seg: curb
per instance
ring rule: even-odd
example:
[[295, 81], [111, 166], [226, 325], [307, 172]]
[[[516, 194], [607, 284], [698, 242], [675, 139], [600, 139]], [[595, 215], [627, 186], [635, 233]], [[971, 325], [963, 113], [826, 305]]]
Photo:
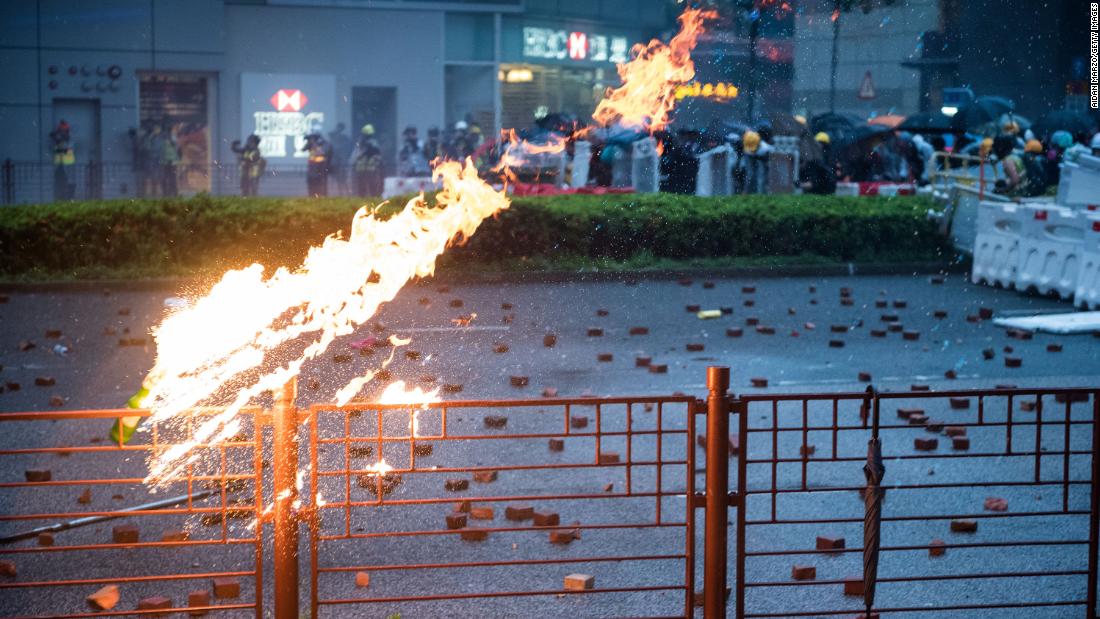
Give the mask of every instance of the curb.
[[[746, 267], [662, 269], [629, 271], [456, 272], [443, 274], [417, 282], [420, 286], [438, 282], [475, 284], [520, 283], [544, 283], [638, 281], [661, 281], [686, 278], [710, 278], [719, 279], [869, 276], [951, 274], [968, 272], [969, 266], [963, 263], [948, 264], [939, 262], [906, 262], [902, 263], [859, 263]], [[118, 279], [27, 282], [0, 282], [0, 292], [84, 292], [121, 291], [177, 291], [183, 289], [206, 288], [214, 282], [209, 278], [167, 277], [129, 280]]]

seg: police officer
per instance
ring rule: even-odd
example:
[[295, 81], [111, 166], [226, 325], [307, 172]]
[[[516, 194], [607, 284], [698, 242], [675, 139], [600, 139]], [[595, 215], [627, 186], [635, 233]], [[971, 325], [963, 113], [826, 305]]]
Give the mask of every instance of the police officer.
[[240, 142], [236, 140], [231, 144], [231, 148], [238, 156], [241, 196], [257, 196], [259, 180], [263, 173], [266, 166], [266, 161], [262, 156], [259, 148], [260, 138], [255, 134], [250, 134], [242, 147]]
[[75, 164], [75, 157], [71, 142], [71, 127], [63, 118], [57, 126], [49, 135], [52, 143], [54, 171], [54, 199], [59, 200], [67, 200], [72, 199], [72, 187], [69, 181], [69, 169]]
[[331, 155], [331, 149], [320, 133], [312, 133], [306, 136], [305, 144], [302, 149], [308, 153], [307, 170], [307, 189], [310, 197], [327, 197], [327, 180]]
[[362, 196], [380, 196], [383, 188], [382, 153], [374, 136], [375, 132], [373, 125], [367, 123], [362, 128], [352, 156], [352, 163], [355, 175], [356, 194]]

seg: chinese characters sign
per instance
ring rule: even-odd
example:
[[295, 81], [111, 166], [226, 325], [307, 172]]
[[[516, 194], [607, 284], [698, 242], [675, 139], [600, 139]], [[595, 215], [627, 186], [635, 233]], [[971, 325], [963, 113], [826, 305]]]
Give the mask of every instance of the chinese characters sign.
[[523, 27], [523, 57], [551, 60], [565, 60], [618, 63], [622, 63], [628, 60], [629, 43], [625, 36], [609, 36], [602, 34], [534, 27]]

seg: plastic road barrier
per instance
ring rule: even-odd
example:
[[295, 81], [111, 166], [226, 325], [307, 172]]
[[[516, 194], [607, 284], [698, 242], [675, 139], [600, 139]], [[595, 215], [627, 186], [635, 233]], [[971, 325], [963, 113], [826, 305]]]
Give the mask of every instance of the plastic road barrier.
[[730, 195], [732, 181], [733, 149], [727, 145], [721, 145], [698, 155], [699, 165], [696, 181], [696, 196], [709, 196]]
[[1021, 230], [1019, 244], [1019, 265], [1016, 286], [1020, 291], [1035, 291], [1041, 294], [1056, 294], [1063, 298], [1070, 298], [1076, 290], [1084, 236], [1082, 223], [1084, 218], [1078, 212], [1048, 203], [1042, 204], [1021, 204]]
[[1060, 205], [1072, 207], [1081, 207], [1100, 204], [1100, 158], [1087, 155], [1080, 155], [1076, 163], [1066, 162], [1062, 164], [1056, 201]]
[[430, 192], [442, 187], [434, 183], [431, 177], [385, 177], [382, 198], [389, 198], [400, 195], [413, 194], [421, 192]]
[[1082, 213], [1083, 225], [1083, 241], [1081, 257], [1081, 266], [1079, 270], [1074, 297], [1075, 305], [1082, 308], [1093, 309], [1100, 308], [1100, 213], [1096, 212]]
[[971, 280], [974, 283], [982, 283], [1010, 288], [1016, 285], [1019, 261], [1020, 238], [1022, 226], [1021, 206], [1014, 203], [983, 201], [978, 205], [977, 224]]

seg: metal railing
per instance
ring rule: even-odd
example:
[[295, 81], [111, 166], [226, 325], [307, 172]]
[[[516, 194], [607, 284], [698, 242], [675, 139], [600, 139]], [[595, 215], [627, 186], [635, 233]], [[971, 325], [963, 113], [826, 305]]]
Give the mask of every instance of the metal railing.
[[[250, 611], [261, 617], [265, 590], [275, 617], [369, 614], [544, 614], [551, 603], [563, 614], [693, 616], [700, 605], [706, 617], [739, 617], [841, 616], [872, 612], [941, 613], [1010, 608], [1059, 609], [1096, 616], [1100, 516], [1100, 388], [930, 391], [915, 384], [912, 391], [733, 395], [728, 368], [708, 368], [706, 400], [683, 396], [445, 401], [426, 405], [358, 403], [296, 407], [293, 382], [278, 393], [269, 409], [248, 409], [246, 429], [227, 443], [197, 446], [203, 453], [166, 492], [172, 497], [128, 508], [143, 493], [144, 457], [191, 438], [196, 421], [217, 411], [199, 410], [171, 425], [153, 422], [128, 445], [99, 442], [109, 420], [145, 411], [121, 410], [0, 413], [0, 426], [8, 436], [25, 436], [28, 447], [1, 450], [0, 560], [16, 559], [19, 575], [0, 578], [0, 614], [77, 617], [155, 613], [164, 609], [133, 610], [138, 597], [166, 596], [173, 610]], [[106, 584], [120, 584], [124, 600], [112, 611], [87, 612], [83, 596]], [[238, 579], [239, 597], [182, 599], [212, 578]], [[886, 468], [880, 484], [864, 477], [872, 436]], [[95, 527], [108, 519], [124, 526], [118, 531]], [[264, 546], [272, 548], [266, 574]]]

